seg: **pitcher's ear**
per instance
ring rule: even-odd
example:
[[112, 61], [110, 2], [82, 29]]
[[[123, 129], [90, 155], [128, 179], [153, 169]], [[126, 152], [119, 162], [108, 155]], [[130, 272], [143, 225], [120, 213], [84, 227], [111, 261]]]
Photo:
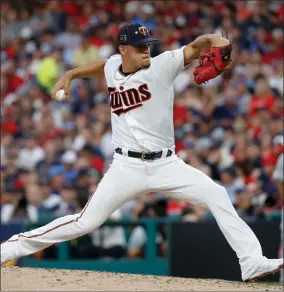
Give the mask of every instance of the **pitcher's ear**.
[[121, 55], [124, 55], [126, 51], [126, 47], [122, 45], [119, 46], [119, 51]]

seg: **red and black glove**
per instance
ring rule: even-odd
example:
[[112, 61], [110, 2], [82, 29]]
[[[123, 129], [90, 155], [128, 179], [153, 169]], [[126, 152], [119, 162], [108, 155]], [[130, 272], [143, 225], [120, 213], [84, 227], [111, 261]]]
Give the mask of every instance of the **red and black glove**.
[[198, 84], [201, 84], [220, 75], [228, 65], [232, 62], [231, 57], [232, 47], [230, 43], [229, 45], [221, 47], [213, 47], [207, 51], [200, 54], [199, 61], [199, 66], [195, 68], [193, 73], [195, 82]]

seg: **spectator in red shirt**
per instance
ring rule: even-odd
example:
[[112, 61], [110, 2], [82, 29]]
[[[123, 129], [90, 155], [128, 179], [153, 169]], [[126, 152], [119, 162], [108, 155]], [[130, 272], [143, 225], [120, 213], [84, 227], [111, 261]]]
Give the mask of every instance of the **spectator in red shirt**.
[[274, 100], [275, 98], [271, 90], [265, 77], [261, 76], [256, 79], [255, 84], [255, 94], [252, 98], [249, 105], [249, 114], [250, 116], [254, 116], [257, 112], [257, 111], [262, 109], [266, 109], [270, 112], [272, 111], [274, 104]]
[[16, 67], [14, 62], [8, 62], [3, 69], [2, 73], [6, 79], [7, 84], [6, 85], [6, 92], [4, 92], [5, 95], [16, 92], [20, 87], [20, 86], [24, 84], [24, 79], [20, 76], [18, 75], [16, 71]]

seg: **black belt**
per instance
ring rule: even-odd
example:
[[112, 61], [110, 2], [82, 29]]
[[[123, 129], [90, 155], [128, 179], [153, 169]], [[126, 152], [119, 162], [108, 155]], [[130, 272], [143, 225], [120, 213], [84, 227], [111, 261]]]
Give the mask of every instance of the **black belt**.
[[[155, 152], [140, 152], [128, 151], [128, 156], [134, 158], [138, 158], [142, 160], [153, 160], [161, 158], [162, 156], [163, 151]], [[121, 148], [117, 148], [116, 147], [115, 152], [122, 155], [122, 150]], [[171, 156], [173, 152], [174, 151], [168, 150], [166, 157]]]

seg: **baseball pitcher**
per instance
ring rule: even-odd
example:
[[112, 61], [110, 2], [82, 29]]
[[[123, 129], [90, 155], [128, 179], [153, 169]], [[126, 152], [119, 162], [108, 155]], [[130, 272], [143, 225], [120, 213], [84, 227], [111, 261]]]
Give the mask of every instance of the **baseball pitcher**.
[[88, 233], [101, 226], [116, 209], [127, 201], [138, 197], [149, 192], [161, 192], [172, 197], [184, 199], [196, 204], [205, 204], [211, 211], [225, 237], [239, 259], [243, 281], [253, 281], [267, 274], [275, 272], [283, 268], [283, 259], [268, 259], [264, 256], [259, 242], [255, 235], [245, 222], [240, 218], [231, 203], [226, 190], [200, 171], [183, 162], [175, 153], [173, 118], [173, 109], [174, 95], [173, 82], [179, 73], [195, 58], [200, 58], [199, 66], [193, 72], [196, 83], [201, 84], [221, 74], [231, 61], [231, 44], [226, 38], [213, 34], [206, 34], [198, 37], [191, 43], [179, 49], [165, 52], [153, 58], [150, 57], [151, 43], [158, 40], [151, 38], [146, 26], [136, 23], [129, 23], [121, 27], [118, 36], [119, 53], [106, 60], [99, 60], [87, 65], [67, 72], [57, 83], [52, 92], [53, 99], [59, 90], [64, 90], [65, 95], [68, 95], [71, 81], [76, 78], [105, 77], [108, 86], [111, 111], [112, 133], [112, 140], [116, 148], [112, 165], [104, 176], [94, 194], [80, 213], [59, 218], [44, 226], [31, 231], [15, 235], [1, 245], [1, 263], [37, 252], [53, 244], [73, 239]]

